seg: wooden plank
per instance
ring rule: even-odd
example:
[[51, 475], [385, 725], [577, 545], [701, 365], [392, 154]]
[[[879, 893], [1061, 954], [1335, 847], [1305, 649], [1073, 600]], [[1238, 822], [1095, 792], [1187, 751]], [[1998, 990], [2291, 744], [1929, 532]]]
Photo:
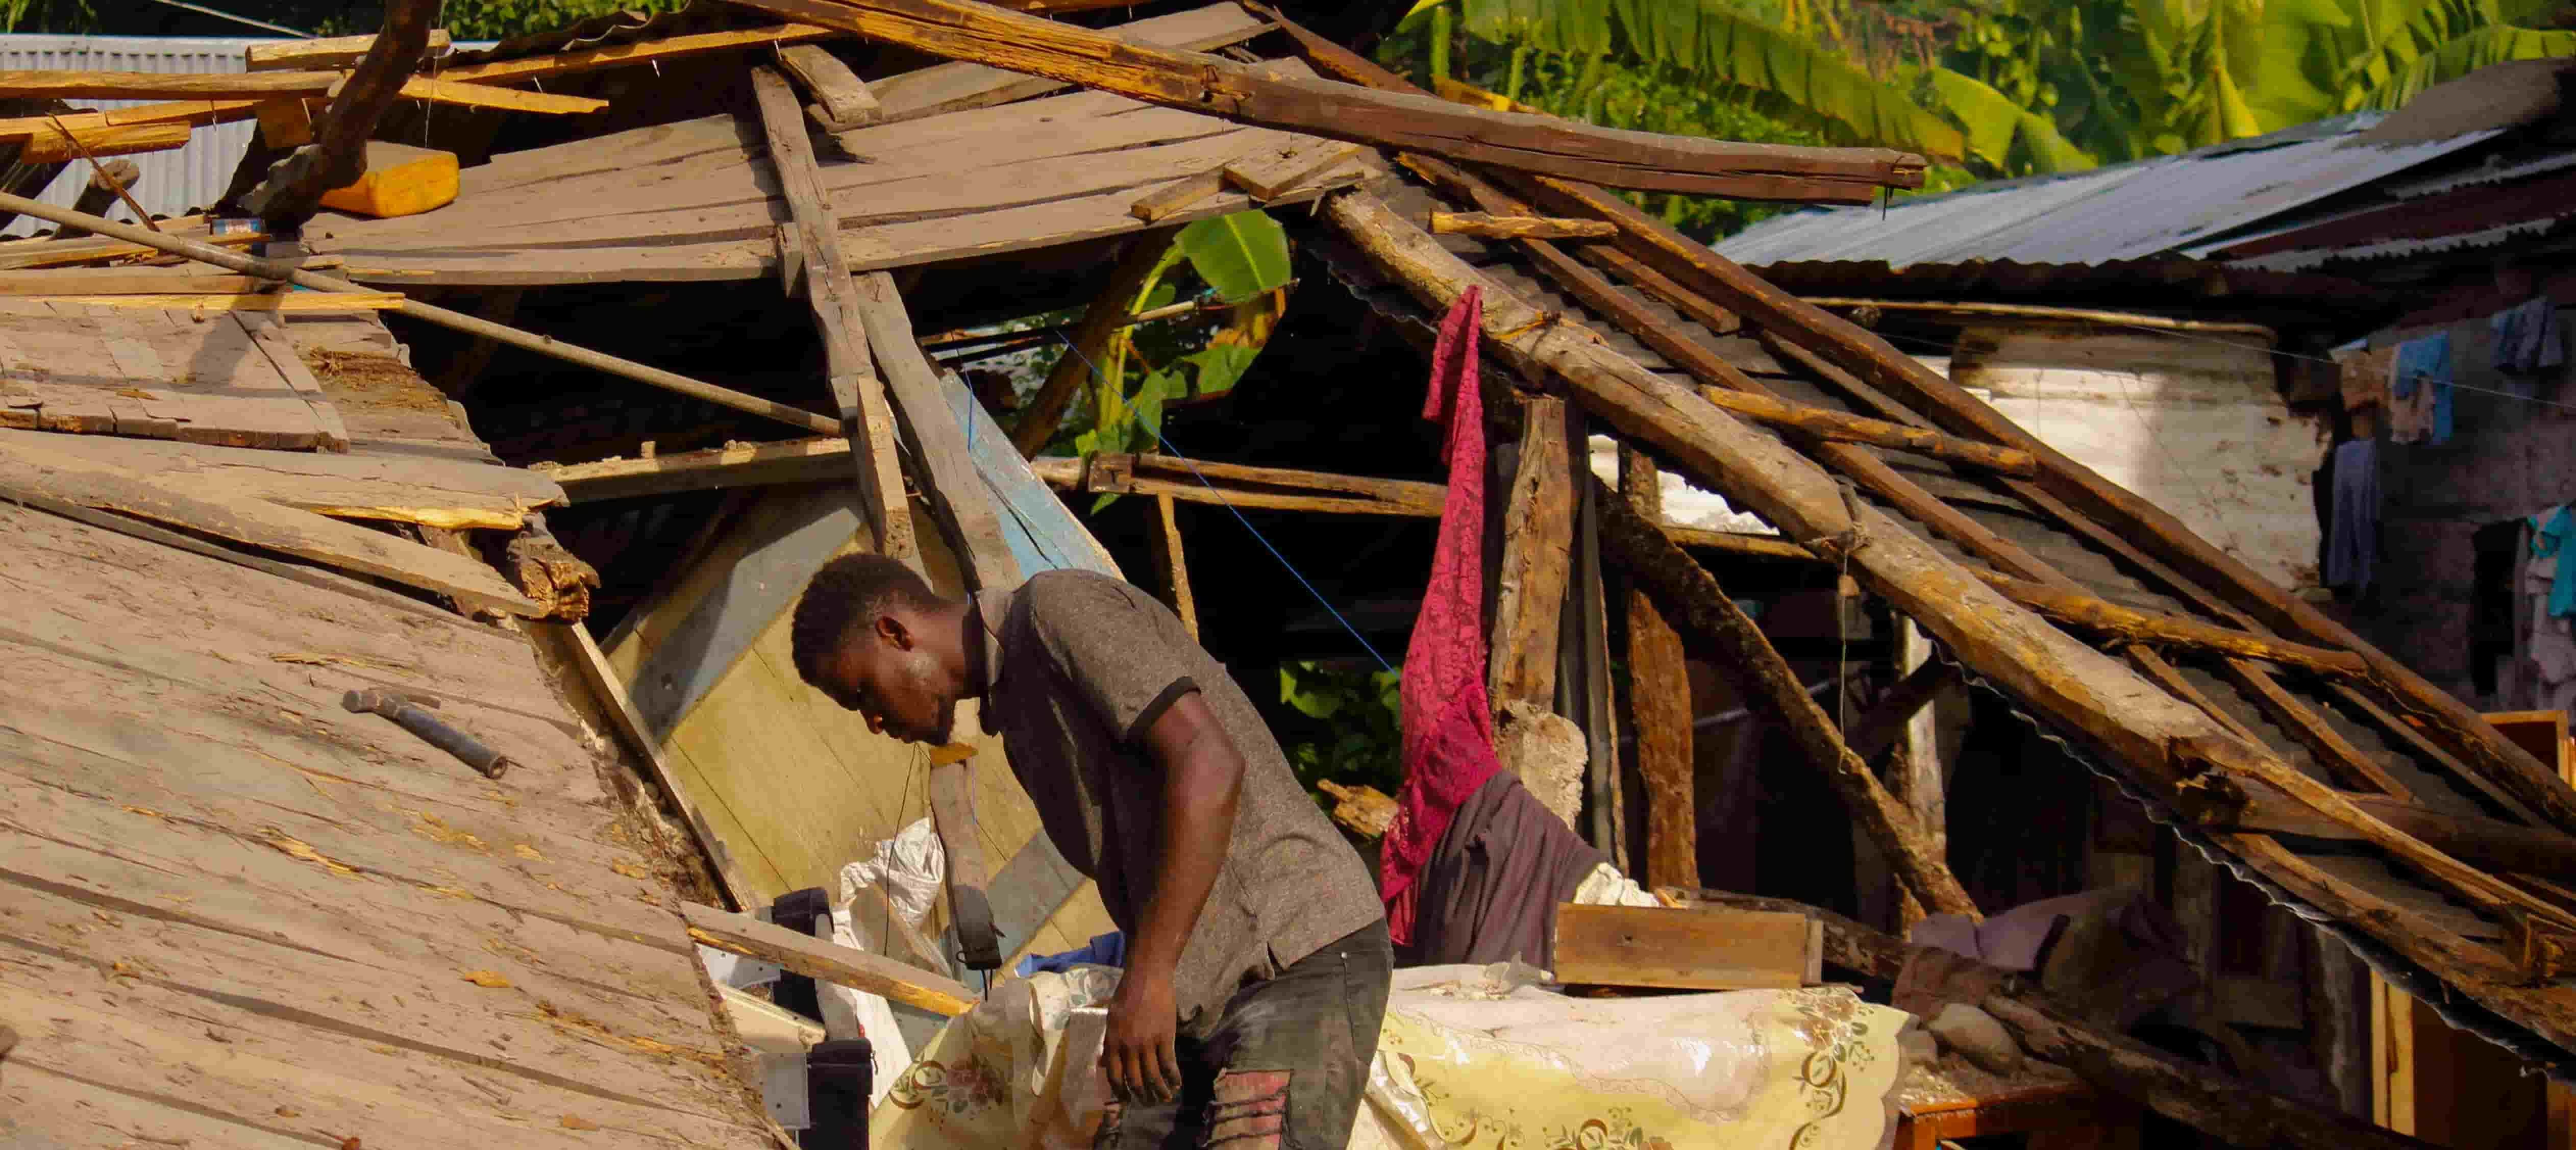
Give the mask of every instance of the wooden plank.
[[968, 743], [932, 750], [926, 786], [936, 832], [945, 850], [945, 891], [951, 929], [957, 941], [959, 962], [971, 969], [994, 969], [1001, 956], [990, 890], [994, 880], [985, 855], [971, 796], [973, 747]]
[[532, 509], [566, 502], [562, 490], [541, 475], [516, 469], [400, 456], [354, 456], [332, 453], [286, 452], [131, 439], [72, 439], [32, 432], [0, 431], [0, 450], [14, 451], [22, 446], [90, 459], [179, 483], [191, 491], [208, 491], [255, 499], [340, 518], [385, 520], [448, 528], [518, 529]]
[[1222, 191], [1227, 183], [1221, 169], [1174, 180], [1136, 199], [1129, 207], [1129, 213], [1147, 224], [1160, 222]]
[[[100, 237], [92, 236], [62, 241], [23, 241], [0, 248], [0, 269], [23, 270], [97, 262], [160, 256], [160, 250], [142, 244], [118, 242]], [[265, 232], [237, 232], [220, 236], [192, 235], [187, 237], [218, 248], [235, 249], [253, 246], [269, 239]], [[174, 234], [186, 234], [171, 221], [164, 221], [165, 231]]]
[[[1650, 885], [1700, 887], [1697, 844], [1698, 806], [1694, 797], [1693, 712], [1691, 685], [1680, 636], [1656, 602], [1642, 587], [1631, 586], [1626, 595], [1629, 727], [1635, 738], [1635, 759], [1646, 789], [1647, 836], [1644, 872]], [[1620, 449], [1621, 496], [1635, 513], [1656, 524], [1663, 520], [1660, 479], [1652, 460], [1632, 448]]]
[[1170, 249], [1175, 231], [1157, 228], [1133, 237], [1108, 273], [1068, 339], [1068, 348], [1058, 359], [1039, 388], [1021, 408], [1012, 441], [1023, 455], [1036, 456], [1054, 435], [1074, 397], [1085, 390], [1114, 337], [1121, 332], [1143, 282]]
[[459, 598], [474, 605], [527, 616], [539, 613], [536, 605], [514, 591], [490, 568], [379, 533], [319, 516], [240, 497], [201, 493], [120, 467], [45, 449], [21, 446], [0, 459], [0, 488], [19, 498], [55, 500], [123, 512]]
[[1347, 84], [1288, 76], [1215, 56], [1151, 47], [1079, 27], [991, 9], [967, 0], [758, 0], [752, 6], [954, 59], [970, 59], [1162, 104], [1359, 143], [1422, 151], [1468, 161], [1496, 163], [1622, 187], [1766, 199], [1867, 203], [1880, 187], [1920, 187], [1926, 165], [1919, 157], [1882, 149], [1816, 149], [1737, 144], [1596, 128], [1546, 117], [1468, 108], [1431, 96], [1375, 91]]
[[113, 295], [235, 295], [251, 293], [268, 285], [267, 281], [244, 275], [194, 274], [181, 267], [163, 271], [148, 269], [90, 269], [68, 268], [36, 274], [0, 275], [0, 296], [65, 295], [91, 297]]
[[776, 443], [730, 444], [721, 448], [636, 459], [618, 458], [565, 466], [538, 465], [537, 470], [559, 484], [568, 501], [585, 503], [688, 491], [828, 480], [850, 472], [850, 440], [841, 436], [807, 438]]
[[1466, 213], [1433, 211], [1429, 218], [1429, 230], [1434, 234], [1462, 234], [1488, 239], [1524, 239], [1547, 240], [1603, 238], [1617, 234], [1617, 226], [1599, 220], [1542, 217], [1530, 215], [1496, 215], [1483, 212]]
[[2061, 591], [2035, 582], [2002, 576], [1987, 578], [1987, 582], [2018, 603], [2054, 621], [2073, 627], [2126, 640], [2162, 644], [2233, 657], [2257, 659], [2323, 675], [2350, 678], [2362, 675], [2368, 666], [2360, 656], [2349, 651], [2323, 648], [2208, 624], [2187, 617], [2139, 611], [2089, 596]]
[[286, 394], [273, 399], [185, 392], [154, 381], [154, 388], [107, 386], [118, 381], [111, 375], [94, 384], [0, 381], [0, 427], [36, 428], [48, 431], [169, 438], [199, 444], [278, 449], [306, 449], [321, 446], [324, 433], [310, 406]]
[[703, 945], [772, 962], [792, 972], [870, 993], [946, 1016], [960, 1015], [975, 1006], [976, 995], [961, 983], [865, 952], [839, 946], [744, 915], [684, 902], [681, 906], [690, 937]]
[[1170, 496], [1158, 496], [1155, 500], [1154, 523], [1149, 535], [1166, 601], [1183, 623], [1186, 631], [1195, 642], [1199, 637], [1199, 628], [1187, 568], [1183, 536], [1177, 524], [1175, 502]]
[[1018, 585], [1023, 576], [1009, 547], [991, 498], [973, 464], [973, 457], [960, 425], [945, 400], [939, 378], [914, 341], [912, 323], [891, 277], [881, 271], [858, 276], [857, 306], [870, 341], [877, 348], [896, 412], [912, 442], [911, 458], [922, 471], [915, 476], [926, 502], [954, 539], [971, 589], [1004, 588]]
[[867, 449], [852, 453], [864, 506], [881, 553], [917, 564], [918, 548], [895, 446], [895, 421], [873, 359], [856, 287], [849, 273], [838, 224], [819, 175], [805, 129], [785, 77], [765, 66], [753, 69], [751, 79], [772, 162], [807, 263], [808, 298], [821, 331], [826, 353], [828, 380], [845, 438]]
[[1340, 141], [1306, 140], [1273, 149], [1263, 149], [1228, 162], [1220, 171], [1224, 181], [1247, 192], [1258, 202], [1266, 203], [1360, 154], [1361, 146]]
[[1558, 907], [1553, 944], [1555, 975], [1564, 983], [1719, 990], [1796, 988], [1807, 984], [1823, 955], [1817, 924], [1798, 914], [1601, 906], [1567, 903]]
[[[397, 310], [405, 301], [401, 294], [390, 292], [326, 292], [292, 291], [279, 293], [217, 294], [56, 294], [18, 293], [17, 298], [33, 301], [135, 309], [167, 310], [191, 313], [227, 313], [231, 312], [290, 313]], [[62, 290], [76, 290], [76, 285], [64, 284]]]
[[817, 125], [826, 131], [843, 131], [869, 124], [879, 111], [879, 103], [865, 83], [846, 64], [818, 45], [800, 44], [779, 50], [779, 64], [795, 77], [816, 100], [810, 111]]
[[[246, 334], [268, 364], [311, 409], [322, 431], [323, 446], [334, 451], [347, 452], [350, 440], [344, 421], [305, 362], [279, 318], [272, 316], [257, 317], [237, 312], [232, 317], [240, 330]], [[448, 524], [429, 524], [433, 526], [456, 526]]]
[[2220, 673], [2252, 699], [2280, 727], [2308, 749], [2318, 762], [2348, 786], [2363, 787], [2399, 799], [2412, 798], [2412, 791], [2381, 764], [2345, 738], [2317, 714], [2245, 659], [2228, 659], [2220, 662]]
[[[1571, 459], [1575, 448], [1564, 400], [1551, 396], [1531, 396], [1522, 401], [1522, 430], [1515, 469], [1504, 501], [1502, 552], [1495, 600], [1489, 693], [1497, 712], [1514, 701], [1553, 710], [1563, 612], [1572, 557], [1563, 541], [1572, 538], [1576, 496]], [[1445, 488], [1438, 493], [1445, 505]]]
[[[0, 72], [0, 95], [26, 98], [251, 101], [285, 96], [330, 96], [346, 74], [338, 71], [288, 71], [211, 74], [30, 70]], [[399, 96], [433, 103], [555, 114], [581, 114], [605, 109], [608, 101], [513, 90], [440, 78], [410, 77], [399, 82]]]
[[[251, 44], [245, 51], [246, 70], [253, 72], [302, 69], [335, 70], [353, 67], [365, 56], [378, 37], [368, 34]], [[432, 28], [421, 59], [426, 63], [447, 52], [452, 46], [452, 37], [445, 28]]]
[[977, 471], [998, 508], [1008, 541], [1024, 573], [1073, 567], [1121, 578], [1119, 568], [1110, 554], [1013, 446], [1006, 433], [961, 378], [946, 376], [946, 394], [952, 411], [968, 430], [968, 441]]
[[[971, 62], [961, 61], [919, 69], [877, 81], [872, 87], [881, 102], [881, 123], [892, 123], [1009, 103], [1065, 89], [1066, 82]], [[1250, 39], [1271, 27], [1230, 2], [1118, 25], [1109, 31], [1128, 41], [1194, 51], [1210, 51]]]
[[556, 76], [609, 68], [643, 65], [700, 54], [800, 43], [840, 35], [835, 30], [800, 24], [784, 24], [767, 27], [690, 34], [568, 51], [504, 61], [442, 67], [435, 72], [439, 80], [465, 84], [496, 85], [530, 82]]
[[30, 164], [64, 163], [88, 157], [100, 158], [171, 150], [184, 147], [193, 136], [189, 123], [168, 123], [68, 125], [69, 134], [49, 123], [3, 138], [24, 138], [19, 162]]

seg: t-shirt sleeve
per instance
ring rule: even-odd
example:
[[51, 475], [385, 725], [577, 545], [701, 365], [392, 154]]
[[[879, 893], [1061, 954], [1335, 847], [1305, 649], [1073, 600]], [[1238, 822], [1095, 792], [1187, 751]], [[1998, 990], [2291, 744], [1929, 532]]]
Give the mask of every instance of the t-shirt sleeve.
[[1139, 745], [1150, 727], [1178, 699], [1201, 688], [1192, 676], [1196, 664], [1177, 619], [1160, 603], [1130, 585], [1106, 578], [1061, 577], [1031, 584], [1031, 622], [1061, 670], [1124, 744]]

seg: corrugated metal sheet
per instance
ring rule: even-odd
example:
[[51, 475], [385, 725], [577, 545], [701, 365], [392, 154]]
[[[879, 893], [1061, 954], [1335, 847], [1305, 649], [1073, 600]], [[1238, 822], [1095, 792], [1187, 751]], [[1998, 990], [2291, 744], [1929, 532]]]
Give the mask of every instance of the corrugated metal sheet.
[[2355, 144], [2350, 137], [2378, 122], [2374, 115], [2356, 115], [2190, 152], [2061, 176], [1996, 183], [1893, 205], [1800, 213], [1767, 221], [1716, 246], [1719, 252], [1753, 267], [1791, 261], [1869, 259], [1899, 265], [1980, 260], [2051, 264], [2091, 264], [2185, 253], [2245, 226], [2487, 140], [2497, 132], [2474, 132], [2435, 142], [2388, 147]]
[[1896, 267], [1885, 261], [1791, 261], [1761, 265], [1761, 275], [1775, 286], [1800, 295], [1867, 295], [1903, 299], [2028, 299], [2053, 303], [2083, 302], [2098, 297], [2130, 305], [2143, 298], [2154, 299], [2156, 311], [2188, 311], [2204, 308], [2228, 311], [2271, 305], [2341, 309], [2389, 306], [2398, 301], [2395, 296], [2354, 280], [2326, 275], [2292, 274], [2196, 260], [2150, 259], [2086, 265], [2044, 264], [1975, 260]]
[[[126, 37], [91, 35], [0, 34], [0, 70], [32, 69], [172, 73], [238, 73], [246, 70], [245, 51], [250, 45], [280, 42], [275, 38]], [[187, 145], [176, 150], [128, 156], [141, 170], [135, 198], [155, 215], [175, 215], [219, 199], [256, 130], [255, 122], [245, 121], [197, 129]], [[90, 174], [86, 164], [70, 164], [39, 198], [45, 202], [68, 207], [77, 199]], [[0, 230], [0, 234], [25, 235], [52, 229], [49, 223], [21, 218]], [[104, 110], [153, 101], [72, 101], [75, 107]], [[108, 215], [127, 220], [132, 213], [120, 206]]]

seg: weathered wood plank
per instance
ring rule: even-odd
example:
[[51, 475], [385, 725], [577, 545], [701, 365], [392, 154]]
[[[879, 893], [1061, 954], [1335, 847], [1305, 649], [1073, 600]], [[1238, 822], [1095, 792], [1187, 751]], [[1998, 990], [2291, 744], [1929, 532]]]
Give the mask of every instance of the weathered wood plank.
[[853, 455], [862, 502], [882, 553], [917, 565], [918, 547], [896, 450], [894, 417], [874, 360], [839, 229], [787, 81], [772, 68], [754, 68], [751, 79], [772, 162], [789, 208], [789, 221], [807, 258], [807, 296], [823, 336], [829, 384], [845, 437], [854, 445]]
[[941, 381], [914, 340], [912, 322], [891, 277], [881, 271], [858, 276], [856, 305], [871, 343], [877, 348], [895, 410], [914, 446], [910, 457], [921, 470], [915, 477], [926, 501], [952, 537], [973, 589], [1014, 587], [1024, 578], [1006, 540], [994, 503], [976, 470], [963, 430], [944, 397]]
[[1223, 181], [1252, 195], [1256, 201], [1266, 203], [1361, 153], [1361, 146], [1340, 141], [1306, 140], [1275, 149], [1263, 149], [1226, 163], [1221, 170]]
[[[891, 123], [1010, 103], [1067, 88], [1066, 82], [961, 60], [920, 69], [880, 80], [873, 87], [881, 103], [880, 123]], [[1122, 24], [1109, 30], [1120, 39], [1202, 53], [1247, 40], [1270, 27], [1229, 2]]]
[[1149, 533], [1166, 601], [1172, 608], [1193, 640], [1199, 638], [1199, 627], [1187, 567], [1184, 539], [1177, 523], [1175, 502], [1167, 495], [1155, 499], [1154, 523]]
[[869, 124], [879, 111], [879, 103], [867, 86], [847, 65], [818, 45], [800, 44], [779, 50], [779, 64], [792, 74], [815, 99], [808, 112], [818, 127], [835, 133]]
[[[245, 49], [246, 70], [252, 72], [305, 69], [310, 70], [336, 70], [354, 67], [371, 49], [377, 38], [375, 33], [252, 44]], [[445, 28], [432, 28], [428, 34], [422, 57], [424, 64], [451, 49], [452, 37]]]
[[108, 295], [234, 295], [250, 293], [264, 286], [266, 282], [250, 276], [197, 274], [182, 266], [167, 269], [67, 268], [32, 274], [0, 275], [0, 295], [17, 296], [44, 295], [68, 295], [91, 298]]
[[346, 452], [350, 444], [348, 429], [319, 382], [306, 364], [278, 316], [254, 316], [236, 312], [232, 318], [279, 377], [310, 407], [321, 430], [322, 446], [331, 451]]
[[[1645, 873], [1648, 883], [1698, 889], [1697, 827], [1699, 810], [1694, 794], [1693, 719], [1692, 692], [1680, 636], [1651, 595], [1632, 585], [1626, 596], [1629, 726], [1635, 740], [1635, 759], [1647, 791]], [[1663, 522], [1660, 476], [1652, 461], [1634, 448], [1621, 449], [1621, 496], [1646, 523]]]
[[610, 68], [636, 66], [701, 54], [799, 43], [839, 35], [832, 30], [806, 25], [784, 24], [770, 27], [699, 33], [573, 50], [519, 59], [439, 68], [434, 75], [442, 81], [463, 84], [496, 85], [533, 82], [551, 77]]
[[537, 473], [554, 480], [571, 502], [584, 503], [688, 491], [828, 480], [846, 474], [851, 468], [849, 439], [832, 435], [773, 443], [739, 444], [693, 452], [636, 459], [615, 459], [560, 466], [538, 465]]
[[[1576, 496], [1570, 427], [1563, 399], [1537, 395], [1522, 404], [1523, 427], [1514, 474], [1505, 497], [1501, 564], [1495, 601], [1489, 689], [1496, 710], [1514, 702], [1553, 709], [1562, 617], [1572, 557], [1564, 541], [1572, 538]], [[1445, 503], [1445, 488], [1436, 494]]]
[[1468, 108], [1436, 98], [1378, 91], [1243, 65], [1220, 57], [1151, 47], [1073, 26], [996, 10], [961, 0], [757, 0], [756, 7], [951, 58], [985, 62], [1153, 102], [1370, 145], [1406, 148], [1470, 161], [1497, 163], [1617, 186], [1742, 197], [1865, 203], [1879, 187], [1919, 187], [1925, 167], [1921, 157], [1879, 149], [1812, 149], [1732, 144], [1596, 128], [1545, 117]]
[[414, 458], [252, 450], [153, 440], [62, 437], [31, 432], [0, 431], [0, 451], [25, 446], [74, 455], [183, 483], [190, 489], [242, 496], [340, 518], [387, 520], [450, 528], [517, 529], [533, 509], [565, 502], [563, 491], [541, 475], [517, 469]]
[[1617, 227], [1604, 221], [1544, 217], [1529, 215], [1499, 215], [1482, 212], [1465, 213], [1433, 211], [1428, 220], [1432, 234], [1460, 234], [1489, 239], [1524, 239], [1545, 240], [1602, 238], [1617, 234]]
[[513, 590], [490, 568], [395, 538], [313, 514], [240, 497], [204, 494], [123, 468], [41, 448], [23, 446], [0, 458], [0, 489], [21, 498], [58, 500], [140, 516], [460, 598], [479, 606], [525, 615], [538, 614], [537, 606]]
[[[70, 99], [197, 100], [257, 100], [289, 95], [328, 97], [347, 74], [337, 71], [286, 71], [204, 74], [97, 71], [26, 71], [0, 72], [0, 96]], [[607, 107], [604, 100], [526, 92], [428, 77], [409, 77], [398, 80], [396, 94], [404, 98], [464, 106], [560, 114], [581, 114]]]
[[1558, 907], [1553, 943], [1554, 973], [1564, 983], [1719, 990], [1795, 988], [1821, 980], [1822, 927], [1804, 915], [1754, 911], [1720, 911], [1569, 904]]
[[701, 944], [773, 962], [793, 972], [878, 995], [947, 1016], [962, 1014], [973, 1007], [977, 997], [961, 983], [859, 950], [841, 947], [743, 915], [724, 912], [695, 904], [681, 904], [689, 936]]

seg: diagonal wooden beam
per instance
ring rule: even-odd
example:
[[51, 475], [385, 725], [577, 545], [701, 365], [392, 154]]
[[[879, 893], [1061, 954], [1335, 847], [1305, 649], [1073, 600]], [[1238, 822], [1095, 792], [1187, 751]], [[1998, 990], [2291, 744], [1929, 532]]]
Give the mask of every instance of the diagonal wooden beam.
[[1649, 590], [1659, 606], [1717, 645], [1721, 657], [1715, 663], [1748, 700], [1763, 700], [1815, 765], [1842, 796], [1855, 819], [1885, 853], [1906, 890], [1932, 911], [1978, 917], [1977, 909], [1910, 810], [1889, 794], [1865, 762], [1843, 741], [1829, 717], [1804, 688], [1784, 658], [1755, 624], [1709, 575], [1618, 494], [1602, 488], [1594, 493], [1603, 509], [1602, 544], [1618, 558], [1629, 577]]
[[[1023, 456], [1035, 456], [1055, 434], [1069, 405], [1093, 375], [1115, 335], [1127, 324], [1130, 307], [1142, 284], [1168, 250], [1177, 229], [1168, 227], [1144, 231], [1132, 237], [1073, 331], [1046, 379], [1019, 413], [1011, 438]], [[1115, 387], [1119, 381], [1100, 381]]]
[[919, 567], [920, 557], [897, 452], [895, 420], [871, 358], [858, 307], [858, 295], [840, 240], [840, 230], [818, 170], [802, 115], [787, 80], [766, 64], [751, 70], [751, 81], [771, 159], [792, 218], [789, 223], [806, 258], [806, 294], [822, 333], [828, 380], [846, 441], [864, 449], [852, 453], [867, 515], [879, 552]]
[[1153, 524], [1149, 528], [1150, 541], [1165, 594], [1165, 598], [1193, 640], [1200, 639], [1199, 625], [1188, 573], [1183, 536], [1178, 527], [1175, 501], [1167, 495], [1154, 498]]
[[388, 0], [382, 31], [332, 100], [330, 112], [316, 131], [316, 141], [299, 149], [271, 169], [266, 179], [244, 197], [244, 206], [277, 230], [299, 226], [316, 212], [325, 192], [355, 183], [364, 173], [366, 143], [386, 109], [402, 91], [405, 77], [427, 47], [431, 23], [438, 6], [436, 0]]
[[1956, 673], [1949, 664], [1937, 658], [1929, 659], [1902, 678], [1846, 732], [1847, 741], [1855, 754], [1864, 761], [1871, 761], [1896, 743], [1908, 722], [1943, 690], [1957, 682]]
[[1880, 148], [1805, 148], [1735, 143], [1598, 128], [1545, 117], [1469, 108], [1433, 96], [1376, 91], [1139, 43], [966, 0], [747, 0], [748, 4], [797, 21], [833, 27], [950, 59], [968, 60], [1230, 119], [1366, 144], [1396, 147], [1550, 173], [1622, 187], [1788, 201], [1866, 203], [1883, 187], [1920, 187], [1926, 167], [1922, 157]]

